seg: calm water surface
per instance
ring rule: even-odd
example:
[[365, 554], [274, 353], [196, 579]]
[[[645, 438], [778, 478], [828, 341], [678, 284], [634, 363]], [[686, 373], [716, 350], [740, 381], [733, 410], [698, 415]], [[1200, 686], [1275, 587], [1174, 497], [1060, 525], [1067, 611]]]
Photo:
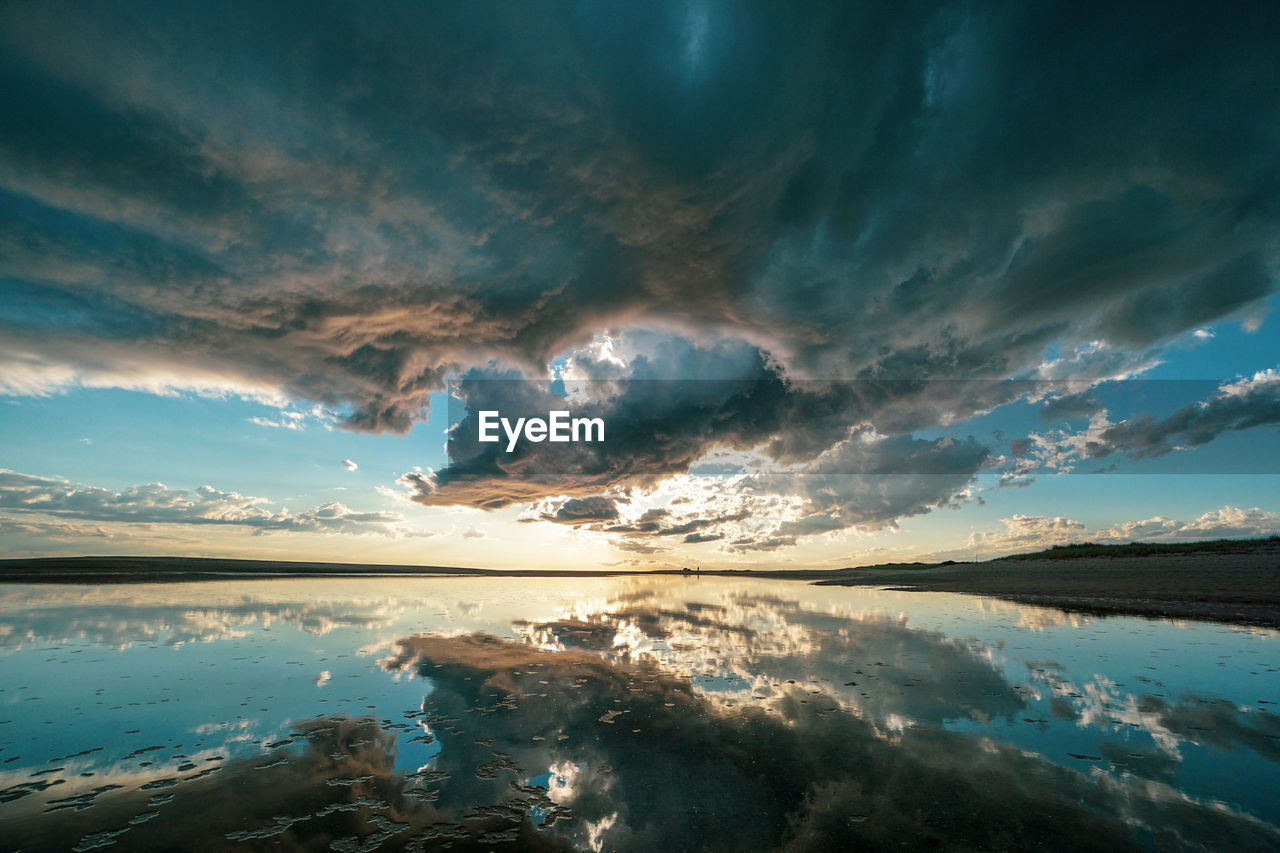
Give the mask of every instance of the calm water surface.
[[675, 577], [652, 579], [310, 579], [101, 586], [0, 585], [0, 850], [284, 849], [289, 850], [725, 850], [890, 848], [991, 849], [1280, 849], [1280, 636], [1271, 631], [1127, 618], [1096, 619], [973, 597], [810, 586], [795, 582]]

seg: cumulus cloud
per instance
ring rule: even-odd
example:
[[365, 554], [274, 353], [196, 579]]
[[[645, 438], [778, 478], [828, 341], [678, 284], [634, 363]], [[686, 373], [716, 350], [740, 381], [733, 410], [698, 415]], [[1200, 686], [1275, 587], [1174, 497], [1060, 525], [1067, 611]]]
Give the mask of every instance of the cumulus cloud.
[[1180, 522], [1170, 518], [1157, 517], [1135, 522], [1120, 523], [1107, 528], [1101, 532], [1101, 538], [1129, 541], [1187, 540], [1191, 541], [1216, 538], [1248, 538], [1280, 535], [1280, 513], [1263, 509], [1259, 507], [1243, 508], [1228, 505], [1202, 514], [1190, 522]]
[[343, 459], [341, 463], [342, 465], [347, 471], [352, 472], [356, 471], [358, 467], [357, 463], [349, 459]]
[[[620, 523], [594, 528], [610, 534], [685, 537], [688, 544], [716, 541], [731, 533], [734, 547], [745, 545], [746, 526], [727, 527], [755, 515], [768, 517], [770, 495], [792, 497], [782, 525], [750, 532], [751, 541], [816, 534], [851, 527], [870, 529], [895, 526], [897, 519], [955, 504], [977, 472], [995, 463], [988, 449], [973, 438], [918, 439], [906, 432], [962, 408], [966, 415], [1047, 389], [1043, 382], [798, 381], [785, 379], [757, 348], [725, 341], [701, 346], [689, 341], [664, 339], [662, 351], [649, 355], [635, 348], [655, 343], [650, 335], [625, 335], [599, 344], [567, 362], [561, 391], [551, 383], [470, 375], [452, 389], [467, 408], [449, 438], [450, 465], [440, 471], [401, 477], [413, 500], [428, 506], [463, 504], [489, 509], [522, 502], [546, 502], [528, 518], [580, 525], [617, 519]], [[569, 405], [577, 417], [599, 417], [607, 426], [603, 443], [522, 443], [509, 451], [503, 442], [478, 442], [478, 412], [500, 409], [505, 417], [540, 416]], [[719, 500], [668, 517], [619, 515], [618, 505], [715, 457], [730, 478], [720, 483]], [[681, 378], [701, 373], [722, 378]], [[577, 380], [576, 374], [606, 378]]]
[[1195, 541], [1220, 538], [1245, 539], [1280, 535], [1280, 513], [1256, 507], [1242, 508], [1228, 505], [1202, 514], [1189, 521], [1160, 516], [1091, 528], [1078, 520], [1059, 516], [1034, 516], [1018, 514], [1002, 519], [1000, 526], [970, 533], [965, 548], [946, 553], [952, 556], [974, 556], [991, 557], [1038, 550], [1058, 545], [1088, 542], [1115, 544], [1138, 542], [1164, 542]]
[[1062, 517], [1029, 516], [1024, 514], [1016, 514], [1001, 520], [1001, 527], [970, 533], [965, 551], [988, 556], [1002, 555], [1043, 549], [1051, 546], [1085, 541], [1088, 537], [1086, 525], [1073, 519]]
[[[258, 533], [291, 532], [370, 534], [386, 536], [421, 535], [405, 524], [400, 513], [354, 511], [336, 500], [302, 512], [268, 509], [264, 498], [250, 497], [204, 485], [193, 490], [173, 489], [159, 483], [132, 486], [118, 491], [63, 480], [0, 469], [0, 511], [10, 514], [4, 523], [17, 528], [49, 529], [64, 535], [99, 535], [81, 525], [65, 523], [64, 518], [108, 524], [125, 523], [239, 526]], [[50, 516], [57, 520], [29, 520], [29, 516]]]
[[[972, 438], [946, 437], [932, 441], [904, 436], [880, 436], [866, 429], [808, 463], [738, 470], [730, 476], [671, 476], [648, 492], [615, 491], [607, 495], [584, 498], [555, 497], [538, 500], [522, 521], [553, 521], [607, 536], [616, 547], [641, 553], [654, 553], [662, 539], [693, 546], [712, 542], [727, 552], [767, 551], [795, 545], [800, 538], [836, 532], [851, 528], [868, 532], [896, 526], [899, 519], [965, 503], [972, 497], [971, 486], [977, 474], [994, 463], [986, 447]], [[635, 545], [639, 540], [647, 543], [643, 550]]]

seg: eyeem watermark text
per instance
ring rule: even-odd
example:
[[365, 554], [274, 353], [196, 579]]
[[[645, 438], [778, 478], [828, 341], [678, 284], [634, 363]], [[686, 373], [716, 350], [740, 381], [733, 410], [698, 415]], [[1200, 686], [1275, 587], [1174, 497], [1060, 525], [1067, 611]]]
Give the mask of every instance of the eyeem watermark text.
[[604, 442], [604, 424], [603, 418], [572, 418], [569, 411], [561, 410], [549, 412], [546, 419], [538, 417], [518, 418], [513, 422], [495, 410], [485, 410], [478, 413], [478, 441], [484, 443], [495, 443], [502, 440], [498, 432], [500, 426], [507, 438], [506, 452], [513, 452], [521, 435], [530, 442], [539, 443], [545, 440], [552, 442]]

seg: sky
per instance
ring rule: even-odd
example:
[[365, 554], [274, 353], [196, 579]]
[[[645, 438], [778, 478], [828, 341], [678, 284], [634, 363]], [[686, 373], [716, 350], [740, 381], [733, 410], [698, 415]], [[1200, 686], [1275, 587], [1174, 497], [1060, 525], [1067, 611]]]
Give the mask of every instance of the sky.
[[[910, 560], [973, 559], [1080, 541], [1167, 541], [1280, 535], [1280, 99], [1280, 8], [1272, 4], [893, 3], [309, 4], [0, 3], [0, 524], [0, 555], [158, 554], [517, 568], [830, 567]], [[503, 446], [473, 441], [479, 410], [531, 417], [560, 407], [604, 420], [605, 442]]]

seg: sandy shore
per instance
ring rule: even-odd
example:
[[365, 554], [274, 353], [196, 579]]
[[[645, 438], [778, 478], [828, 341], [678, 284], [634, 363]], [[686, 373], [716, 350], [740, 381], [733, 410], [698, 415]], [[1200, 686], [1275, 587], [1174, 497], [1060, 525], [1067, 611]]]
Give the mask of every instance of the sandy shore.
[[1280, 545], [1244, 546], [1238, 551], [1125, 557], [1089, 557], [1066, 559], [999, 560], [922, 569], [857, 569], [840, 571], [837, 576], [816, 582], [828, 585], [865, 585], [978, 594], [1020, 602], [1102, 614], [1127, 614], [1215, 621], [1280, 628]]

